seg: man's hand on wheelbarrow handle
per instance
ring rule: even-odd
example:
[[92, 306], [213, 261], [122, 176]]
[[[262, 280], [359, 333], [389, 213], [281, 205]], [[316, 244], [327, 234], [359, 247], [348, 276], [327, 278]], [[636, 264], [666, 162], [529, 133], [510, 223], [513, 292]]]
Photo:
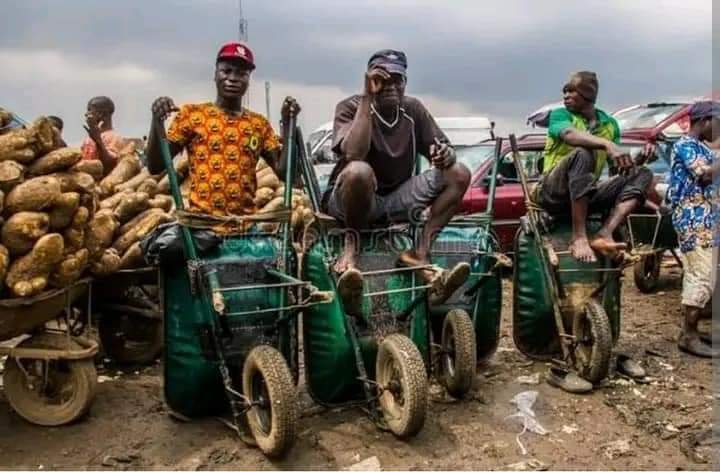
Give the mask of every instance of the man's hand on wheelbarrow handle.
[[175, 112], [179, 111], [179, 109], [175, 104], [173, 100], [169, 97], [163, 96], [156, 99], [153, 103], [151, 109], [152, 115], [154, 120], [159, 123], [163, 123], [167, 119], [169, 115]]

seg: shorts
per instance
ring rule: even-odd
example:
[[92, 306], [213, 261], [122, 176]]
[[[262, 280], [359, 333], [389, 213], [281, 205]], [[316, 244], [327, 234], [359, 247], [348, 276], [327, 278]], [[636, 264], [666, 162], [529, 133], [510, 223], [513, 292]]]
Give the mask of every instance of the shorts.
[[694, 250], [683, 254], [683, 268], [684, 274], [682, 292], [682, 305], [691, 307], [704, 308], [711, 299], [714, 291], [717, 261], [717, 248], [701, 248], [699, 247]]
[[[419, 221], [424, 210], [429, 207], [446, 187], [446, 183], [442, 170], [433, 167], [420, 174], [413, 176], [390, 193], [385, 195], [375, 194], [371, 206], [368, 210], [370, 214], [369, 223], [373, 225], [403, 223]], [[342, 182], [342, 172], [338, 177], [336, 184], [330, 189], [326, 204], [326, 212], [334, 218], [343, 222], [345, 221], [345, 210], [339, 197], [337, 191]]]

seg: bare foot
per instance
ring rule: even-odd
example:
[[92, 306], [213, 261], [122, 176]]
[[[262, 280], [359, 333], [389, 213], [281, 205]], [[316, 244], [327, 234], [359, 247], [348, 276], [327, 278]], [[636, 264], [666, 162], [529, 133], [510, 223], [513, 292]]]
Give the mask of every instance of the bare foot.
[[616, 242], [611, 238], [599, 236], [590, 241], [590, 247], [597, 252], [606, 256], [613, 257], [617, 255], [621, 251], [627, 249], [627, 244]]
[[592, 248], [587, 238], [585, 237], [579, 237], [572, 241], [569, 246], [569, 252], [576, 260], [587, 263], [596, 262], [597, 260]]
[[356, 259], [356, 255], [354, 247], [350, 247], [346, 245], [343, 253], [334, 266], [334, 271], [338, 274], [342, 274], [348, 270], [348, 269], [355, 268], [357, 263]]

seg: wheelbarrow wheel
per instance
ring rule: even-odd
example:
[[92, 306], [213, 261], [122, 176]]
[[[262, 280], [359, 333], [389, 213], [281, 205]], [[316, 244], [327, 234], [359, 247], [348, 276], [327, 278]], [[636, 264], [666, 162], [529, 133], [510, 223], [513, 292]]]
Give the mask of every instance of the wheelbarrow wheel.
[[[95, 396], [97, 383], [97, 373], [92, 359], [73, 360], [59, 359], [46, 361], [37, 359], [18, 359], [9, 356], [5, 363], [3, 378], [5, 396], [12, 407], [20, 416], [32, 423], [43, 426], [57, 426], [67, 424], [81, 417], [88, 411]], [[21, 342], [18, 347], [25, 348], [53, 350], [77, 350], [82, 348], [64, 334], [42, 333]]]
[[656, 289], [658, 284], [661, 267], [661, 253], [655, 251], [654, 253], [643, 255], [639, 261], [634, 264], [634, 281], [637, 288], [644, 293], [653, 293]]
[[580, 376], [592, 383], [597, 383], [608, 376], [612, 347], [612, 335], [608, 317], [602, 305], [595, 300], [589, 300], [580, 312], [573, 318], [572, 333], [575, 338], [575, 347], [574, 352], [575, 366]]
[[98, 329], [103, 349], [108, 357], [119, 364], [129, 365], [134, 364], [147, 364], [152, 362], [160, 356], [163, 346], [163, 325], [161, 320], [153, 319], [139, 315], [135, 316], [125, 313], [111, 311], [103, 312], [98, 324]]
[[398, 334], [392, 334], [385, 338], [379, 345], [376, 362], [376, 380], [380, 387], [379, 403], [385, 420], [391, 432], [399, 438], [407, 438], [416, 435], [421, 429], [425, 420], [427, 405], [427, 377], [423, 360], [418, 348], [408, 337]]
[[288, 451], [294, 442], [296, 435], [296, 427], [298, 420], [298, 401], [292, 375], [284, 358], [278, 350], [268, 345], [261, 345], [252, 349], [245, 361], [243, 368], [243, 394], [254, 404], [247, 412], [248, 426], [258, 446], [264, 454], [270, 457], [280, 457]]
[[459, 309], [454, 309], [449, 311], [444, 319], [441, 338], [441, 350], [439, 362], [439, 379], [450, 395], [456, 398], [462, 398], [472, 388], [477, 360], [476, 342], [474, 328], [471, 318], [465, 310]]

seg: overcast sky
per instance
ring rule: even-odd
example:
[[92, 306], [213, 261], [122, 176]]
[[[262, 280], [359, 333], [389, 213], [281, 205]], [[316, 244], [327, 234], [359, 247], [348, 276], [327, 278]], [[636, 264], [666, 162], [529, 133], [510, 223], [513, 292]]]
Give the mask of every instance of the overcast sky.
[[[592, 69], [600, 76], [599, 105], [611, 111], [635, 103], [707, 94], [711, 89], [712, 1], [704, 0], [479, 1], [475, 0], [245, 0], [242, 7], [249, 22], [249, 43], [256, 56], [257, 69], [252, 77], [251, 108], [264, 113], [264, 81], [271, 81], [272, 120], [277, 122], [282, 96], [293, 94], [303, 105], [302, 120], [306, 135], [315, 127], [331, 119], [335, 103], [346, 96], [360, 91], [367, 58], [378, 48], [404, 49], [408, 56], [408, 94], [419, 96], [435, 116], [482, 114], [496, 120], [502, 133], [520, 129], [527, 114], [547, 102], [560, 100], [562, 84], [573, 70]], [[42, 114], [58, 114], [65, 120], [67, 142], [76, 143], [83, 139], [82, 118], [89, 97], [108, 94], [116, 102], [115, 128], [132, 137], [147, 133], [150, 104], [155, 97], [168, 94], [179, 103], [214, 99], [213, 62], [219, 45], [238, 36], [238, 0], [126, 0], [119, 2], [96, 0], [2, 0], [0, 30], [0, 105], [30, 119]]]

